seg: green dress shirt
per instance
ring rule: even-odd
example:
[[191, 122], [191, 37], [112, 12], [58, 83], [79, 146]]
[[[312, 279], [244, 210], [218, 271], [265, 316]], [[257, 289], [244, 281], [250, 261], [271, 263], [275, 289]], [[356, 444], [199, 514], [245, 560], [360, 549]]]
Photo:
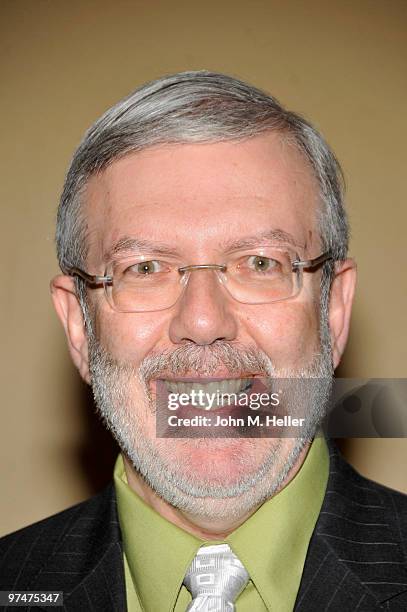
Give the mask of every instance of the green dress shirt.
[[292, 612], [299, 587], [308, 546], [324, 497], [329, 472], [329, 455], [324, 437], [316, 437], [313, 442], [301, 467], [294, 478], [278, 493], [266, 502], [238, 528], [222, 541], [204, 541], [192, 535], [165, 519], [143, 501], [128, 485], [121, 455], [117, 459], [114, 471], [114, 480], [117, 498], [119, 520], [123, 539], [127, 606], [129, 612], [184, 612], [192, 598], [182, 583], [186, 572], [198, 549], [203, 545], [227, 543], [245, 566], [250, 576], [249, 583], [237, 599], [236, 612], [261, 612], [266, 610], [280, 612]]

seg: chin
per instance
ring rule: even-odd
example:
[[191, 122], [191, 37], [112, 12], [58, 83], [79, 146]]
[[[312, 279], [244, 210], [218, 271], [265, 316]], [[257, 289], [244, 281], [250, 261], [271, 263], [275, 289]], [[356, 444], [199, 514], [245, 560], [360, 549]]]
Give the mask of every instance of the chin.
[[[202, 438], [197, 439], [162, 441], [157, 445], [157, 451], [169, 465], [171, 472], [175, 469], [178, 475], [197, 484], [201, 483], [206, 486], [216, 486], [221, 487], [234, 486], [255, 476], [261, 469], [267, 459], [272, 455], [275, 459], [274, 463], [279, 463], [285, 454], [284, 447], [289, 451], [286, 442], [278, 439], [261, 439], [236, 438], [232, 439], [224, 438]], [[167, 462], [170, 456], [172, 461]]]

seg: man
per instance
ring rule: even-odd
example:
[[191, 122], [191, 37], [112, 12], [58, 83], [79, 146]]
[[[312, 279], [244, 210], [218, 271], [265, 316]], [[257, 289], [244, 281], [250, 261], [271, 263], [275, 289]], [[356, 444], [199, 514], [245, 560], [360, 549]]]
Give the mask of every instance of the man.
[[[354, 262], [347, 258], [348, 231], [338, 163], [319, 133], [302, 118], [282, 108], [275, 99], [231, 77], [206, 72], [176, 74], [146, 85], [105, 113], [85, 135], [68, 173], [58, 213], [57, 246], [62, 274], [53, 279], [51, 289], [56, 310], [65, 330], [71, 356], [83, 379], [92, 385], [98, 410], [123, 450], [115, 466], [114, 484], [90, 500], [1, 540], [1, 589], [63, 592], [66, 610], [217, 610], [336, 611], [406, 610], [407, 578], [402, 534], [406, 529], [406, 497], [363, 478], [342, 460], [334, 445], [316, 434], [325, 411], [332, 375], [340, 360], [347, 340], [356, 273]], [[252, 437], [160, 437], [156, 430], [159, 380], [172, 391], [190, 393], [214, 378], [220, 390], [253, 388], [261, 380], [293, 379], [308, 383], [300, 405], [307, 422], [302, 436]]]

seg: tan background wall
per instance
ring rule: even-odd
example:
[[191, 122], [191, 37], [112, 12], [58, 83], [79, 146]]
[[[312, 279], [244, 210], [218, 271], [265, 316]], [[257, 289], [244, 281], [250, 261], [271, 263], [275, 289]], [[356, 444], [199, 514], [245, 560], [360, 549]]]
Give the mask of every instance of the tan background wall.
[[[0, 533], [5, 533], [85, 498], [108, 479], [115, 449], [93, 415], [89, 395], [71, 366], [62, 332], [50, 305], [48, 280], [57, 270], [53, 242], [55, 208], [68, 162], [86, 127], [109, 106], [144, 81], [172, 71], [205, 68], [232, 73], [270, 91], [290, 107], [311, 118], [334, 146], [347, 175], [349, 208], [353, 229], [351, 252], [358, 259], [360, 279], [350, 342], [341, 375], [365, 377], [407, 377], [405, 314], [407, 309], [405, 236], [407, 219], [405, 176], [407, 128], [405, 119], [407, 3], [403, 0], [286, 0], [181, 1], [149, 0], [2, 0], [0, 4], [1, 121], [1, 344], [2, 406], [0, 455], [1, 487]], [[407, 492], [406, 440], [349, 442], [345, 451], [363, 473]]]

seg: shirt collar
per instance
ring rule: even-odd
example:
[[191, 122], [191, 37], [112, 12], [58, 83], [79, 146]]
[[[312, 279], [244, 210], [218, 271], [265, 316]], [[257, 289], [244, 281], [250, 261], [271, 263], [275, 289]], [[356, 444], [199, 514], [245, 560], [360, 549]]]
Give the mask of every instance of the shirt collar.
[[[157, 610], [172, 610], [176, 600], [186, 572], [196, 553], [203, 541], [197, 538], [165, 519], [143, 501], [128, 485], [122, 458], [119, 454], [114, 471], [114, 480], [116, 491], [119, 520], [122, 532], [124, 549], [130, 571], [135, 588], [144, 610], [155, 612]], [[159, 576], [159, 588], [157, 582]]]
[[320, 436], [315, 438], [300, 469], [287, 486], [266, 502], [236, 530], [227, 537], [226, 541], [245, 566], [256, 588], [268, 609], [277, 610], [293, 610], [302, 574], [309, 542], [319, 515], [325, 493], [329, 472], [329, 455], [325, 439]]

